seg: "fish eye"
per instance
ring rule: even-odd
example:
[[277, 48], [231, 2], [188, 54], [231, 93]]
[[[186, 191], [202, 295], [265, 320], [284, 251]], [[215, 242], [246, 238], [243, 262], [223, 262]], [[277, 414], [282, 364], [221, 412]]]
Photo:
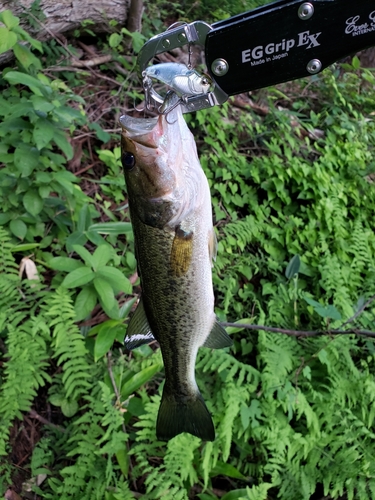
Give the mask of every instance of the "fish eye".
[[124, 152], [122, 155], [121, 160], [124, 170], [129, 171], [133, 169], [136, 163], [135, 158], [133, 154], [129, 152]]

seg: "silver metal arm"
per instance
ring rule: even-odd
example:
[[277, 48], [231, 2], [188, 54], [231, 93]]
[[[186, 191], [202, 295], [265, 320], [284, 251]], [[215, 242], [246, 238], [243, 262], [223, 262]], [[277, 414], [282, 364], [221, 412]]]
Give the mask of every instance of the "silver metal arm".
[[[151, 38], [142, 48], [138, 56], [137, 65], [140, 78], [141, 78], [150, 98], [158, 107], [163, 104], [164, 100], [145, 79], [145, 71], [149, 63], [157, 54], [190, 44], [198, 44], [204, 47], [207, 35], [212, 29], [210, 25], [202, 21], [196, 21], [189, 24], [182, 24], [176, 27], [173, 26], [164, 32]], [[213, 90], [205, 94], [186, 97], [181, 105], [184, 113], [196, 111], [200, 109], [208, 108], [223, 103], [228, 99], [228, 95], [217, 85], [213, 83]]]

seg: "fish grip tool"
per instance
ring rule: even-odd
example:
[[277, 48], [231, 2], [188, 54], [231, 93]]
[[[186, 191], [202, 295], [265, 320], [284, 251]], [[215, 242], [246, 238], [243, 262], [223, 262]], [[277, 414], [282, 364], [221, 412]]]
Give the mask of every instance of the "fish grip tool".
[[[189, 24], [185, 23], [178, 26], [173, 25], [166, 31], [153, 37], [145, 43], [138, 56], [137, 63], [138, 72], [142, 82], [145, 95], [146, 106], [150, 108], [154, 107], [158, 109], [164, 107], [165, 98], [159, 95], [157, 91], [153, 87], [151, 78], [147, 74], [146, 69], [150, 61], [158, 54], [186, 45], [197, 44], [205, 46], [207, 35], [213, 29], [210, 25], [202, 21], [196, 21]], [[181, 105], [183, 113], [191, 112], [211, 107], [217, 105], [223, 104], [229, 97], [217, 84], [213, 83], [212, 88], [209, 92], [202, 94], [183, 96], [181, 100]]]
[[[188, 44], [200, 44], [204, 47], [207, 70], [212, 83], [209, 92], [198, 92], [193, 95], [182, 95], [181, 104], [184, 113], [206, 108], [219, 104], [223, 104], [230, 96], [309, 76], [314, 76], [338, 60], [375, 45], [375, 5], [374, 0], [293, 0], [276, 0], [276, 1], [210, 25], [202, 21], [196, 21], [189, 24], [174, 25], [166, 31], [150, 39], [141, 50], [138, 59], [138, 67], [143, 78], [149, 62], [155, 55]], [[153, 88], [151, 79], [144, 81], [145, 91], [150, 102], [155, 102], [160, 106], [164, 101]]]

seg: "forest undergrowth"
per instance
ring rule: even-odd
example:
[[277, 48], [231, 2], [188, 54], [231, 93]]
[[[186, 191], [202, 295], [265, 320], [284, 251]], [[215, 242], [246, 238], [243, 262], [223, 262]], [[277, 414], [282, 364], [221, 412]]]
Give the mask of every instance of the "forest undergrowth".
[[[0, 494], [33, 499], [126, 500], [135, 498], [177, 500], [195, 499], [306, 500], [341, 499], [372, 500], [375, 496], [375, 332], [375, 187], [375, 70], [362, 68], [358, 56], [310, 78], [231, 98], [225, 105], [187, 115], [210, 186], [219, 251], [213, 274], [217, 316], [221, 321], [240, 323], [227, 329], [235, 344], [217, 352], [202, 347], [196, 363], [197, 382], [214, 420], [217, 438], [210, 444], [184, 433], [166, 443], [156, 440], [155, 425], [163, 381], [162, 358], [156, 343], [128, 352], [122, 347], [128, 320], [140, 293], [126, 191], [120, 159], [119, 116], [125, 112], [142, 117], [142, 93], [134, 69], [135, 55], [146, 38], [165, 28], [162, 16], [151, 13], [141, 36], [111, 24], [108, 36], [96, 37], [86, 25], [65, 47], [57, 38], [43, 44], [31, 38], [9, 11], [0, 12], [0, 51], [12, 50], [15, 58], [2, 70], [0, 110]], [[112, 56], [96, 69], [79, 68], [71, 63], [92, 58], [94, 53]], [[284, 333], [242, 329], [240, 322], [281, 329]], [[130, 36], [132, 48], [123, 55]], [[339, 335], [334, 330], [352, 332]]]

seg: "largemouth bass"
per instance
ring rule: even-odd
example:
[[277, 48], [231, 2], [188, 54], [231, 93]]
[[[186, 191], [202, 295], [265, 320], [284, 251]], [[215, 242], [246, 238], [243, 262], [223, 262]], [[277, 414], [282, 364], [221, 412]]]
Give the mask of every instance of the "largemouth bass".
[[160, 344], [165, 370], [165, 383], [157, 420], [156, 431], [158, 439], [167, 440], [182, 432], [187, 432], [208, 441], [214, 440], [215, 436], [213, 422], [195, 381], [195, 364], [198, 348], [202, 346], [219, 348], [231, 345], [232, 341], [216, 320], [214, 312], [214, 299], [211, 269], [216, 250], [216, 241], [212, 220], [211, 200], [208, 182], [199, 162], [194, 139], [184, 120], [179, 105], [174, 111], [156, 118], [146, 119], [122, 116], [120, 120], [122, 127], [122, 161], [128, 193], [128, 200], [135, 241], [135, 249], [142, 290], [141, 300], [129, 323], [125, 345], [131, 349], [156, 339]]

